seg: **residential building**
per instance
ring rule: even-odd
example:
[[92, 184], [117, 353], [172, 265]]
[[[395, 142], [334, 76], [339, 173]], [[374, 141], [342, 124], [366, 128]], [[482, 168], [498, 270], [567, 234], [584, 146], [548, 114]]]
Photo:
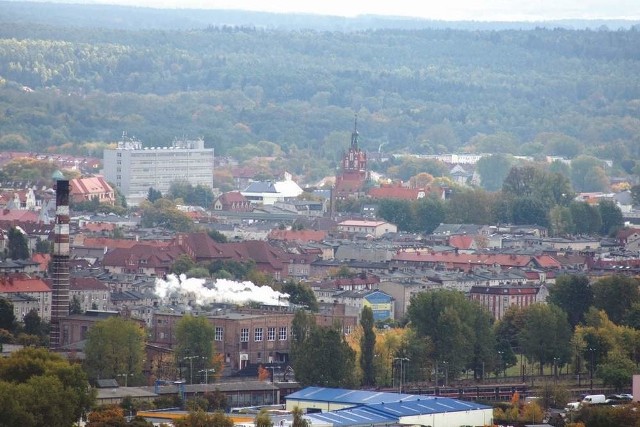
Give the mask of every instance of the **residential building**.
[[213, 210], [218, 211], [243, 212], [249, 212], [253, 210], [253, 208], [250, 201], [238, 191], [234, 191], [221, 194], [215, 201], [213, 205]]
[[163, 194], [167, 193], [172, 182], [179, 181], [186, 181], [194, 186], [201, 185], [207, 188], [213, 189], [214, 149], [210, 148], [204, 148], [204, 140], [175, 140], [170, 147], [143, 147], [141, 142], [125, 135], [115, 149], [104, 149], [104, 169], [103, 174], [107, 181], [114, 183], [116, 187], [126, 198], [129, 205], [137, 205], [147, 198], [149, 187], [158, 190]]
[[75, 203], [89, 201], [96, 199], [102, 204], [113, 205], [115, 204], [115, 193], [110, 184], [101, 176], [94, 176], [90, 177], [77, 178], [70, 180], [70, 193], [71, 201]]
[[496, 320], [500, 320], [509, 307], [514, 306], [521, 308], [525, 308], [535, 303], [545, 303], [549, 293], [547, 287], [543, 284], [537, 284], [533, 285], [510, 285], [488, 286], [473, 286], [469, 293], [469, 298], [480, 303], [485, 308], [489, 311]]
[[110, 303], [109, 298], [109, 289], [107, 285], [94, 277], [70, 277], [69, 300], [72, 302], [77, 301], [80, 307], [81, 312], [85, 312], [91, 310], [107, 310]]
[[41, 319], [47, 322], [51, 319], [51, 299], [52, 289], [44, 280], [24, 274], [4, 274], [0, 276], [0, 296], [16, 302], [14, 306], [14, 315], [20, 322], [26, 314], [32, 309], [36, 309]]
[[387, 233], [397, 233], [397, 226], [388, 222], [379, 220], [357, 220], [346, 220], [339, 223], [338, 224], [337, 228], [339, 232], [343, 232], [349, 234], [361, 234], [370, 235], [377, 238]]

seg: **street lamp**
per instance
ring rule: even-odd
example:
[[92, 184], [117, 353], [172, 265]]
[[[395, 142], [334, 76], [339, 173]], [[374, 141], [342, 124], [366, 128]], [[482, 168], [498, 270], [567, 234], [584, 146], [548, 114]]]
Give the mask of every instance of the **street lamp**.
[[392, 359], [394, 362], [399, 360], [400, 362], [400, 370], [399, 389], [399, 393], [402, 393], [403, 382], [404, 378], [404, 371], [403, 362], [408, 362], [411, 360], [405, 357], [396, 357]]
[[594, 356], [595, 348], [589, 346], [588, 350], [590, 353], [590, 391], [593, 391], [593, 381], [594, 363]]
[[443, 361], [445, 377], [444, 380], [444, 387], [446, 388], [448, 385], [448, 363], [447, 361]]
[[193, 359], [200, 358], [200, 356], [187, 356], [182, 359], [184, 360], [189, 360], [190, 366], [190, 384], [193, 384]]
[[[503, 357], [504, 351], [498, 351], [499, 357], [499, 371], [505, 365]], [[506, 377], [506, 366], [503, 370], [503, 376]]]
[[557, 383], [558, 375], [558, 364], [560, 360], [560, 358], [558, 357], [554, 357], [553, 360], [553, 367], [554, 373], [553, 371], [554, 378], [554, 382]]
[[216, 372], [214, 368], [210, 368], [208, 369], [204, 369], [197, 371], [200, 373], [204, 373], [205, 375], [205, 384], [208, 384], [208, 374], [209, 372], [214, 373]]
[[272, 370], [271, 380], [273, 388], [272, 398], [272, 402], [275, 406], [276, 402], [275, 379], [275, 370], [279, 368], [276, 366], [269, 366], [265, 368]]

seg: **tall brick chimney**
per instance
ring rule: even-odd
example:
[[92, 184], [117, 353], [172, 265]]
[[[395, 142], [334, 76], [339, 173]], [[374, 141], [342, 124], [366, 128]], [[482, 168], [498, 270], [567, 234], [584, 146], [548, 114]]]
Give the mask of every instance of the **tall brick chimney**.
[[56, 205], [54, 245], [53, 250], [51, 269], [53, 287], [52, 292], [51, 317], [50, 348], [57, 348], [65, 344], [68, 338], [60, 326], [60, 321], [69, 315], [69, 247], [69, 181], [58, 175], [61, 179], [57, 179], [55, 186], [56, 192]]

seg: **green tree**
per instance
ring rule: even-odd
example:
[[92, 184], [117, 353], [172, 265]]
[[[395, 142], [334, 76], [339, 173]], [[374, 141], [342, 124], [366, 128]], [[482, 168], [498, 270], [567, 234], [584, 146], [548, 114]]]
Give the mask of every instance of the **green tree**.
[[45, 349], [26, 348], [0, 360], [0, 410], [3, 425], [20, 425], [28, 427], [48, 426], [59, 427], [66, 427], [76, 422], [82, 414], [89, 410], [95, 399], [95, 393], [89, 386], [86, 375], [80, 365], [73, 365], [58, 355], [51, 353]]
[[418, 336], [426, 338], [433, 344], [432, 353], [428, 356], [436, 362], [446, 362], [452, 379], [464, 368], [469, 366], [478, 372], [486, 354], [494, 353], [495, 343], [491, 329], [491, 322], [479, 305], [467, 299], [461, 292], [444, 290], [422, 293], [412, 296], [408, 310], [408, 317], [411, 327], [416, 330]]
[[398, 227], [398, 230], [409, 231], [415, 229], [413, 214], [412, 216], [411, 202], [406, 200], [392, 199], [383, 199], [379, 201], [377, 215], [384, 220], [394, 224]]
[[291, 280], [287, 280], [282, 286], [282, 292], [288, 294], [289, 294], [289, 302], [302, 306], [304, 306], [311, 311], [316, 312], [318, 311], [318, 303], [314, 293], [309, 285]]
[[213, 363], [213, 353], [214, 349], [213, 344], [215, 336], [215, 330], [206, 317], [186, 315], [176, 323], [176, 339], [175, 352], [178, 365], [183, 365], [187, 373], [185, 378], [189, 378], [189, 383], [192, 383], [196, 373], [200, 370], [211, 368]]
[[622, 276], [609, 276], [598, 280], [592, 284], [594, 299], [593, 303], [596, 308], [604, 310], [610, 320], [617, 324], [622, 323], [627, 315], [627, 313], [635, 303], [640, 302], [639, 279]]
[[604, 235], [613, 235], [624, 226], [624, 219], [621, 210], [613, 201], [607, 200], [601, 200], [598, 204], [598, 208], [602, 222], [600, 233]]
[[77, 295], [73, 295], [73, 296], [70, 302], [70, 314], [82, 314], [82, 310], [81, 303]]
[[0, 298], [0, 330], [5, 330], [11, 332], [15, 331], [16, 325], [16, 320], [14, 312], [14, 307], [12, 303], [8, 300], [4, 298]]
[[255, 419], [255, 427], [271, 427], [273, 426], [273, 422], [268, 411], [264, 408], [260, 410]]
[[130, 384], [129, 377], [135, 378], [141, 376], [144, 358], [145, 332], [138, 322], [120, 317], [114, 316], [107, 319], [96, 322], [87, 333], [87, 341], [85, 347], [85, 366], [91, 378], [116, 378], [121, 375], [125, 379], [121, 382]]
[[631, 190], [630, 190], [634, 206], [636, 206], [640, 205], [640, 184], [638, 184], [633, 186], [632, 185]]
[[41, 240], [39, 237], [36, 242], [35, 251], [36, 253], [45, 254], [50, 254], [52, 251], [52, 242], [48, 240]]
[[226, 236], [220, 232], [216, 230], [209, 230], [207, 233], [215, 242], [220, 243], [227, 243], [228, 240]]
[[373, 362], [376, 337], [374, 330], [374, 320], [372, 308], [365, 306], [362, 310], [360, 324], [363, 330], [363, 333], [360, 340], [360, 358], [359, 362], [363, 373], [363, 386], [368, 387], [374, 385], [376, 376], [375, 373], [375, 367]]
[[580, 155], [571, 162], [571, 180], [574, 188], [580, 192], [592, 192], [605, 191], [608, 187], [608, 180], [604, 170], [602, 161], [592, 156]]
[[413, 206], [414, 216], [414, 231], [429, 234], [433, 232], [439, 225], [445, 221], [446, 212], [444, 203], [439, 199], [431, 197], [427, 197], [416, 201]]
[[597, 376], [601, 378], [605, 387], [612, 387], [616, 390], [627, 390], [632, 382], [632, 377], [636, 370], [635, 363], [626, 355], [619, 351], [611, 351], [607, 356], [606, 360], [598, 366], [597, 372]]
[[176, 427], [233, 427], [234, 425], [233, 419], [221, 411], [214, 412], [212, 415], [200, 410], [194, 412], [190, 412], [186, 417], [173, 421]]
[[149, 189], [147, 195], [147, 200], [152, 203], [161, 198], [162, 198], [162, 195], [160, 191], [153, 188], [154, 187], [149, 187]]
[[496, 195], [487, 192], [481, 189], [456, 189], [446, 203], [446, 223], [453, 223], [489, 224], [494, 222], [494, 206], [496, 202]]
[[295, 406], [292, 411], [293, 420], [292, 422], [292, 426], [290, 427], [309, 427], [310, 424], [308, 420], [304, 419], [304, 414], [303, 410], [299, 407]]
[[598, 233], [602, 227], [602, 219], [600, 215], [600, 212], [597, 207], [592, 206], [585, 202], [573, 201], [569, 206], [570, 214], [573, 224], [574, 232], [580, 234], [594, 234]]
[[568, 344], [571, 338], [571, 328], [567, 320], [566, 315], [560, 308], [552, 304], [544, 304], [538, 303], [530, 306], [525, 309], [524, 317], [525, 321], [518, 338], [522, 350], [528, 359], [539, 362], [541, 376], [545, 364], [553, 363], [555, 358], [559, 359], [561, 364], [568, 363], [570, 355], [570, 349]]
[[298, 382], [303, 385], [316, 385], [322, 387], [335, 387], [348, 388], [354, 386], [355, 380], [354, 376], [355, 366], [355, 352], [345, 340], [344, 336], [339, 326], [323, 327], [312, 325], [305, 339], [295, 345], [295, 358], [293, 362], [293, 366]]
[[20, 259], [28, 259], [30, 256], [30, 252], [28, 246], [28, 242], [24, 232], [16, 227], [10, 227], [8, 234], [8, 241], [7, 245], [9, 258], [17, 260]]
[[190, 256], [186, 254], [180, 254], [174, 262], [171, 267], [171, 272], [178, 275], [183, 274], [192, 269], [196, 267], [196, 264]]
[[32, 309], [25, 315], [23, 319], [24, 327], [25, 332], [30, 335], [41, 336], [43, 332], [43, 326], [42, 321], [36, 309]]
[[508, 175], [514, 159], [511, 156], [503, 154], [495, 154], [493, 155], [483, 157], [477, 162], [476, 167], [481, 179], [481, 184], [483, 188], [489, 191], [496, 191], [502, 188], [504, 180]]
[[556, 283], [549, 288], [549, 301], [559, 307], [567, 313], [569, 323], [573, 329], [578, 324], [584, 321], [585, 314], [589, 308], [593, 304], [594, 296], [589, 281], [588, 277], [584, 275], [564, 275], [556, 278]]

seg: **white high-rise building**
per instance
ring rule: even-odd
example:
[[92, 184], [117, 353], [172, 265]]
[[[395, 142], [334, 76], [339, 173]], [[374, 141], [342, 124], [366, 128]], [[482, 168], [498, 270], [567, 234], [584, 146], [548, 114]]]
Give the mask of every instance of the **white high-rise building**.
[[129, 205], [137, 205], [142, 201], [146, 199], [150, 188], [160, 191], [165, 196], [172, 182], [182, 180], [187, 181], [194, 186], [201, 185], [213, 189], [214, 148], [205, 148], [203, 139], [193, 140], [175, 140], [170, 147], [143, 147], [141, 142], [132, 138], [127, 138], [125, 134], [122, 141], [118, 143], [117, 148], [104, 150], [104, 165], [103, 176], [111, 183], [125, 196]]

